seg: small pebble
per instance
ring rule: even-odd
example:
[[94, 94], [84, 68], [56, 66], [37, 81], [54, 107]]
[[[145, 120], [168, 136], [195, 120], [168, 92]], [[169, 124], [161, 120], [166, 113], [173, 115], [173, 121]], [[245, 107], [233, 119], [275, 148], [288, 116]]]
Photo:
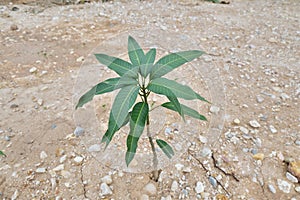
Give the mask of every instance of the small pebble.
[[83, 62], [84, 61], [84, 57], [82, 55], [80, 58], [79, 56], [76, 60], [76, 62]]
[[40, 159], [43, 160], [48, 157], [48, 156], [45, 151], [41, 151], [40, 155]]
[[10, 137], [7, 135], [5, 135], [4, 138], [6, 141], [10, 141]]
[[208, 177], [210, 178], [208, 178], [211, 185], [215, 188], [217, 187], [217, 181], [214, 177], [210, 176]]
[[290, 173], [288, 172], [286, 172], [286, 178], [292, 182], [294, 183], [298, 183], [298, 179]]
[[91, 146], [88, 148], [89, 153], [90, 152], [99, 152], [101, 150], [101, 146], [99, 144], [95, 144]]
[[60, 157], [59, 161], [60, 163], [64, 163], [66, 161], [67, 157], [67, 155], [62, 155], [64, 156]]
[[240, 124], [240, 120], [236, 118], [236, 119], [233, 120], [234, 124], [239, 125]]
[[140, 198], [140, 200], [149, 200], [149, 196], [145, 194], [142, 194]]
[[148, 195], [152, 196], [156, 195], [157, 191], [156, 186], [152, 183], [148, 183], [143, 189]]
[[269, 128], [272, 134], [273, 132], [273, 134], [277, 133], [277, 129], [272, 125], [270, 125]]
[[105, 183], [101, 183], [100, 188], [100, 196], [105, 196], [112, 195], [112, 191], [110, 187]]
[[77, 164], [81, 164], [83, 162], [84, 158], [80, 156], [76, 156], [74, 159], [75, 163]]
[[30, 68], [29, 72], [32, 73], [36, 72], [37, 70], [37, 68], [35, 67], [31, 67], [33, 68]]
[[183, 169], [184, 165], [179, 163], [177, 163], [176, 165], [175, 163], [175, 168], [179, 171], [181, 171]]
[[300, 193], [300, 186], [296, 186], [298, 187], [295, 187], [295, 191], [299, 193]]
[[101, 180], [102, 182], [107, 184], [108, 185], [112, 184], [113, 181], [111, 175], [107, 175], [101, 178]]
[[44, 168], [37, 168], [36, 171], [36, 173], [45, 173], [46, 171], [46, 169]]
[[206, 144], [208, 141], [209, 140], [205, 137], [201, 135], [199, 137], [200, 142], [204, 144]]
[[215, 107], [214, 105], [210, 107], [210, 112], [215, 113], [215, 114], [219, 112], [220, 110], [220, 108], [216, 106]]
[[249, 130], [246, 128], [241, 126], [240, 128], [239, 128], [242, 133], [247, 134], [249, 133]]
[[59, 165], [52, 170], [54, 171], [60, 171], [64, 169], [64, 164], [61, 164]]
[[251, 127], [256, 128], [258, 128], [262, 126], [255, 120], [251, 120], [249, 123]]
[[278, 188], [285, 193], [290, 193], [291, 185], [291, 184], [286, 181], [279, 179], [277, 179]]
[[296, 140], [295, 143], [297, 146], [300, 146], [300, 140]]
[[198, 181], [196, 184], [195, 191], [198, 195], [199, 194], [203, 192], [204, 192], [204, 186], [202, 182]]
[[276, 193], [276, 189], [275, 188], [272, 184], [268, 184], [268, 188], [270, 191], [271, 192], [274, 194]]
[[81, 127], [79, 126], [78, 125], [74, 131], [74, 135], [77, 137], [84, 135], [85, 130]]
[[204, 147], [201, 152], [201, 156], [203, 157], [207, 157], [207, 156], [211, 155], [212, 152], [211, 151], [208, 147]]
[[38, 99], [37, 102], [39, 106], [42, 106], [43, 104], [43, 99]]
[[257, 95], [256, 99], [258, 103], [262, 103], [264, 100], [264, 99], [261, 95]]
[[172, 183], [171, 187], [171, 191], [176, 192], [178, 189], [178, 183], [175, 179]]
[[263, 160], [264, 158], [264, 154], [262, 153], [256, 153], [258, 154], [254, 154], [253, 157], [255, 160]]

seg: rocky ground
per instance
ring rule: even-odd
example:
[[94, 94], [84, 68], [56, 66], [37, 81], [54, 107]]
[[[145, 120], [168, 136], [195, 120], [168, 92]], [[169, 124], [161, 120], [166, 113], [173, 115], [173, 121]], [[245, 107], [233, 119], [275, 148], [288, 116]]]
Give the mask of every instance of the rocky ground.
[[[299, 103], [300, 91], [300, 37], [299, 26], [300, 1], [278, 1], [251, 1], [237, 0], [225, 5], [193, 0], [165, 1], [134, 1], [94, 2], [77, 5], [59, 5], [50, 1], [24, 1], [4, 2], [0, 6], [0, 108], [0, 148], [7, 156], [0, 156], [0, 198], [5, 199], [157, 199], [163, 200], [178, 199], [300, 199], [300, 107]], [[103, 131], [95, 132], [83, 123], [74, 108], [74, 99], [92, 84], [91, 76], [97, 81], [114, 74], [105, 68], [98, 75], [87, 71], [89, 59], [93, 61], [92, 53], [99, 52], [126, 58], [126, 40], [118, 40], [131, 34], [146, 47], [157, 46], [161, 55], [168, 51], [201, 49], [209, 53], [193, 63], [196, 69], [188, 65], [174, 73], [177, 78], [181, 78], [213, 103], [210, 105], [197, 105], [210, 120], [206, 123], [187, 122], [184, 129], [179, 129], [180, 137], [186, 139], [176, 144], [181, 153], [173, 160], [164, 159], [158, 182], [151, 180], [149, 170], [134, 173], [118, 164], [114, 167], [114, 158], [107, 156], [105, 162], [101, 160], [105, 154], [92, 148], [91, 144], [99, 139]], [[175, 134], [176, 118], [161, 119], [158, 114], [157, 122], [162, 135]], [[108, 110], [102, 106], [95, 108], [101, 128], [105, 128]], [[105, 96], [97, 100], [109, 108], [112, 96]], [[79, 125], [86, 131], [83, 135]]]

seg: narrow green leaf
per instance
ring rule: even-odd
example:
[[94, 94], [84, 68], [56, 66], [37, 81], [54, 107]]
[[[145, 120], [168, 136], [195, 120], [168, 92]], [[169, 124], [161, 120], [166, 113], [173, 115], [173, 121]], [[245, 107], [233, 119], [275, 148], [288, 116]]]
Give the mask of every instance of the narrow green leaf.
[[7, 157], [6, 156], [2, 151], [1, 152], [0, 150], [0, 155]]
[[102, 142], [105, 142], [107, 147], [114, 135], [116, 131], [118, 131], [120, 128], [124, 123], [129, 112], [137, 97], [139, 91], [139, 87], [137, 86], [127, 86], [123, 88], [119, 91], [119, 92], [115, 98], [110, 114], [109, 122], [107, 131], [106, 132], [102, 138]]
[[174, 156], [174, 152], [172, 148], [168, 143], [163, 140], [159, 139], [156, 139], [156, 142], [158, 145], [169, 159], [173, 158], [171, 157]]
[[202, 101], [209, 102], [204, 98], [202, 97], [194, 91], [188, 86], [180, 84], [175, 81], [164, 78], [159, 78], [152, 80], [148, 86], [149, 90], [151, 90], [150, 88], [156, 87], [168, 89], [172, 91], [178, 98], [182, 98], [188, 100], [198, 99]]
[[151, 72], [156, 55], [156, 49], [152, 48], [154, 49], [150, 49], [145, 56], [146, 57], [145, 61], [146, 62], [142, 64], [140, 68], [141, 68], [141, 74], [144, 78], [145, 77]]
[[[195, 110], [189, 107], [182, 104], [181, 103], [181, 107], [184, 115], [187, 115], [196, 119], [203, 120], [203, 121], [207, 121], [206, 117], [200, 114]], [[167, 102], [160, 105], [168, 109], [175, 111], [177, 111], [173, 103], [171, 102]]]
[[138, 144], [138, 141], [143, 132], [146, 120], [149, 112], [149, 108], [147, 103], [142, 102], [138, 102], [134, 107], [131, 114], [130, 125], [130, 130], [129, 134], [127, 138], [127, 150], [126, 154], [125, 159], [127, 166], [128, 166], [134, 157], [135, 155]]
[[120, 78], [110, 78], [112, 79], [108, 79], [98, 84], [81, 96], [76, 106], [76, 110], [79, 107], [81, 107], [88, 102], [92, 100], [95, 95], [103, 94], [120, 88], [121, 86], [122, 85], [118, 85]]
[[151, 79], [159, 78], [160, 77], [166, 74], [176, 68], [186, 63], [187, 62], [189, 62], [205, 53], [203, 51], [193, 50], [190, 51], [186, 51], [174, 53], [169, 54], [161, 58], [153, 67], [153, 69], [151, 75]]
[[167, 96], [170, 101], [174, 107], [175, 110], [173, 110], [179, 113], [179, 114], [183, 119], [185, 122], [184, 113], [182, 109], [181, 105], [178, 100], [176, 96], [174, 95], [171, 96]]
[[121, 76], [133, 68], [132, 64], [119, 58], [114, 57], [103, 54], [95, 54], [96, 57], [98, 61], [106, 66], [117, 73], [117, 74]]
[[145, 62], [145, 57], [144, 53], [142, 49], [135, 39], [133, 37], [129, 36], [128, 39], [128, 53], [131, 63], [135, 66], [139, 66], [143, 63]]

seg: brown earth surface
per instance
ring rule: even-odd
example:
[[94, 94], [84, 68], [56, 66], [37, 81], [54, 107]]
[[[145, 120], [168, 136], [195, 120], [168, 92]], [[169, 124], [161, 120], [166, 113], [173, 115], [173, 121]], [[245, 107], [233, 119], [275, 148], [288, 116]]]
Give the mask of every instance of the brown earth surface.
[[[11, 3], [0, 1], [0, 148], [7, 156], [0, 156], [0, 199], [11, 199], [172, 199], [283, 199], [300, 200], [300, 183], [288, 172], [288, 162], [300, 161], [300, 61], [300, 1], [295, 0], [283, 1], [236, 0], [227, 5], [193, 0], [165, 1], [132, 1], [94, 2], [77, 5], [60, 5], [53, 1], [18, 0]], [[159, 182], [151, 181], [149, 170], [143, 168], [139, 172], [141, 161], [137, 160], [133, 173], [120, 163], [125, 162], [123, 157], [103, 156], [113, 152], [114, 146], [124, 151], [122, 136], [112, 143], [110, 152], [90, 152], [91, 144], [97, 143], [107, 127], [107, 118], [112, 96], [108, 94], [96, 99], [96, 115], [101, 131], [96, 131], [98, 124], [90, 123], [90, 115], [81, 117], [79, 113], [92, 108], [91, 103], [75, 112], [75, 103], [80, 95], [98, 81], [116, 75], [106, 68], [93, 67], [89, 62], [96, 62], [92, 53], [104, 53], [126, 59], [127, 35], [133, 35], [145, 48], [158, 47], [159, 58], [167, 52], [182, 50], [201, 49], [209, 54], [177, 70], [169, 77], [188, 84], [213, 104], [196, 103], [202, 114], [208, 117], [208, 123], [201, 123], [188, 119], [185, 126], [179, 126], [178, 118], [167, 112], [169, 116], [165, 118], [158, 112], [155, 116], [153, 129], [157, 128], [163, 137], [169, 135], [164, 133], [179, 127], [180, 139], [172, 141], [180, 153], [172, 161], [163, 156]], [[85, 129], [85, 135], [76, 137], [72, 134], [79, 124]], [[105, 194], [104, 187], [108, 185], [112, 194]], [[139, 148], [146, 151], [149, 147], [142, 143]], [[155, 190], [144, 187], [149, 183], [154, 185]]]

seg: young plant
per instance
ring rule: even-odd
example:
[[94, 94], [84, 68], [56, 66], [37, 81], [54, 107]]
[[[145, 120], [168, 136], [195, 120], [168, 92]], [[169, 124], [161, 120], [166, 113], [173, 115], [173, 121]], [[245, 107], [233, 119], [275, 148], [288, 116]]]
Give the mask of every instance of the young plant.
[[[113, 102], [109, 117], [108, 128], [102, 138], [101, 142], [106, 144], [105, 148], [107, 147], [117, 131], [124, 126], [129, 123], [130, 130], [127, 139], [127, 151], [125, 157], [127, 167], [135, 156], [139, 140], [146, 125], [147, 134], [153, 155], [153, 165], [155, 170], [153, 171], [154, 179], [158, 179], [158, 174], [157, 167], [158, 163], [154, 140], [168, 158], [170, 158], [175, 154], [172, 148], [166, 141], [153, 137], [150, 133], [150, 121], [149, 117], [150, 107], [148, 98], [151, 92], [157, 94], [166, 96], [169, 101], [160, 106], [176, 112], [184, 119], [185, 115], [201, 120], [206, 120], [206, 118], [195, 110], [180, 103], [178, 99], [192, 100], [196, 99], [207, 102], [207, 100], [194, 91], [188, 86], [180, 84], [175, 81], [162, 77], [165, 75], [180, 66], [201, 56], [205, 52], [196, 50], [172, 53], [161, 58], [155, 63], [156, 49], [152, 48], [145, 54], [135, 39], [130, 36], [128, 38], [128, 53], [130, 62], [118, 58], [103, 54], [95, 54], [98, 61], [117, 73], [120, 76], [116, 78], [111, 78], [97, 84], [88, 91], [79, 99], [76, 109], [82, 106], [93, 99], [94, 96], [120, 89]], [[142, 101], [137, 101], [138, 95]]]
[[7, 157], [6, 156], [2, 151], [1, 152], [0, 150], [0, 155]]

